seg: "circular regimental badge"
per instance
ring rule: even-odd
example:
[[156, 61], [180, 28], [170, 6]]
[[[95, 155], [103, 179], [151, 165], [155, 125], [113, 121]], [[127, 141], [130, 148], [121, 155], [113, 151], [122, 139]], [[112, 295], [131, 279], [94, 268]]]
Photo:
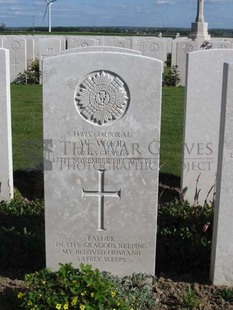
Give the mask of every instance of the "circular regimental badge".
[[149, 48], [150, 52], [155, 53], [159, 51], [159, 45], [157, 43], [154, 43], [150, 44]]
[[75, 94], [75, 105], [80, 116], [90, 123], [101, 126], [105, 126], [110, 125], [122, 118], [126, 112], [128, 108], [129, 102], [129, 93], [128, 88], [124, 81], [116, 74], [104, 71], [98, 71], [88, 75], [81, 84], [76, 87]]
[[192, 52], [193, 50], [193, 46], [189, 43], [188, 43], [184, 45], [183, 48], [183, 49], [185, 53]]

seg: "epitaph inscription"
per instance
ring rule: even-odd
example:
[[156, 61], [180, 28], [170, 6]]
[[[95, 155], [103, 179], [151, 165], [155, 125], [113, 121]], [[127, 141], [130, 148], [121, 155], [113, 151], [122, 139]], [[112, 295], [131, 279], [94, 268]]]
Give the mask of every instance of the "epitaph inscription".
[[82, 263], [96, 263], [96, 262], [104, 264], [110, 263], [113, 264], [126, 264], [131, 262], [135, 259], [140, 258], [144, 255], [148, 247], [146, 243], [137, 242], [133, 243], [127, 242], [122, 242], [118, 240], [116, 236], [110, 235], [104, 234], [106, 235], [88, 235], [86, 239], [82, 242], [78, 241], [71, 242], [67, 241], [56, 241], [55, 247], [61, 252], [63, 256], [68, 257], [73, 257], [77, 262]]

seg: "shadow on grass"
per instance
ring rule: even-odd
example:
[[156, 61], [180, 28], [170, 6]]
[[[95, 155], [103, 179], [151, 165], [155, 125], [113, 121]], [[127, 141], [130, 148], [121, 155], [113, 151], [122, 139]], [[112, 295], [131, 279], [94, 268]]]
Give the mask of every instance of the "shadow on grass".
[[35, 202], [31, 203], [24, 203], [22, 204], [14, 200], [10, 205], [0, 204], [0, 276], [22, 279], [26, 273], [30, 273], [45, 267], [45, 245], [44, 222], [43, 205]]
[[173, 199], [180, 199], [180, 177], [175, 176], [175, 175], [160, 173], [159, 176], [159, 202], [162, 203], [173, 201], [175, 200]]
[[[213, 206], [192, 206], [187, 201], [183, 201], [180, 186], [180, 178], [173, 175], [160, 173], [159, 180], [159, 197], [158, 220], [156, 259], [156, 275], [161, 275], [165, 278], [169, 278], [175, 281], [209, 283], [209, 275], [211, 248], [213, 215]], [[208, 223], [207, 232], [202, 228]]]
[[17, 294], [18, 288], [12, 289], [10, 288], [6, 288], [8, 289], [5, 289], [4, 293], [0, 294], [0, 298], [1, 310], [18, 310], [23, 308], [20, 308], [19, 301], [17, 297]]
[[14, 172], [14, 187], [18, 189], [22, 196], [28, 199], [28, 200], [43, 199], [44, 197], [44, 190], [43, 175], [43, 171], [41, 170], [30, 170], [26, 171], [20, 170], [18, 170]]

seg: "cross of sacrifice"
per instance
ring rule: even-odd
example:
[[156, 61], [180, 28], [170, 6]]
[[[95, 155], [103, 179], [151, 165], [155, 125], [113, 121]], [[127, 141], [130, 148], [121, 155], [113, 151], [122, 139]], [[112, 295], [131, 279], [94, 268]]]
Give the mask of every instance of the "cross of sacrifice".
[[97, 197], [98, 199], [98, 226], [99, 227], [96, 229], [100, 231], [105, 230], [104, 225], [104, 198], [107, 197], [116, 197], [121, 198], [121, 190], [117, 191], [105, 191], [104, 189], [104, 185], [105, 171], [107, 170], [97, 170], [99, 175], [99, 190], [97, 191], [87, 191], [83, 189], [82, 190], [82, 197]]

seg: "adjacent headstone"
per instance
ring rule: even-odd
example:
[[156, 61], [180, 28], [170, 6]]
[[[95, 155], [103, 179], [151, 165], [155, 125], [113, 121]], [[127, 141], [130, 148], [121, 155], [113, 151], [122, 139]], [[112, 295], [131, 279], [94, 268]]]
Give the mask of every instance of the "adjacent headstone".
[[[177, 41], [175, 47], [176, 45], [176, 52], [172, 55], [173, 63], [172, 65], [177, 66], [178, 66], [178, 70], [180, 79], [180, 85], [185, 86], [186, 72], [186, 68], [187, 54], [191, 52], [196, 51], [198, 50], [200, 45], [197, 41], [187, 40], [180, 40], [182, 41]], [[176, 59], [173, 58], [177, 57], [176, 58]]]
[[42, 38], [39, 40], [39, 44], [40, 58], [48, 57], [53, 56], [60, 55], [62, 50], [62, 44], [60, 39], [54, 38]]
[[131, 42], [132, 38], [130, 37], [123, 37], [119, 36], [113, 37], [109, 36], [105, 36], [104, 39], [104, 45], [107, 46], [112, 46], [124, 48], [128, 48], [128, 49], [132, 48], [132, 46]]
[[233, 63], [224, 65], [223, 91], [220, 133], [219, 144], [218, 170], [217, 175], [217, 185], [215, 209], [211, 262], [211, 279], [214, 284], [221, 285], [233, 286], [233, 242], [232, 244], [233, 236], [233, 210], [232, 206], [233, 196], [233, 139], [232, 135], [233, 129], [233, 80]]
[[91, 52], [110, 52], [127, 53], [140, 55], [141, 53], [138, 51], [133, 50], [129, 49], [115, 47], [99, 46], [88, 46], [90, 47], [75, 48], [62, 51], [62, 54], [82, 53]]
[[165, 39], [157, 38], [148, 38], [132, 37], [132, 48], [141, 52], [143, 56], [147, 56], [158, 59], [164, 62], [166, 61], [167, 54], [166, 41]]
[[26, 47], [27, 61], [27, 65], [30, 65], [33, 60], [35, 60], [35, 53], [34, 42], [34, 38], [31, 36], [27, 36], [26, 39]]
[[173, 40], [172, 41], [172, 48], [171, 52], [172, 54], [171, 61], [171, 65], [173, 66], [177, 65], [177, 54], [176, 56], [177, 48], [177, 43], [182, 42], [184, 43], [185, 41], [189, 41], [187, 42], [191, 41], [187, 38], [183, 37], [178, 37]]
[[188, 53], [200, 50], [217, 49], [232, 49], [232, 42], [229, 40], [217, 39], [205, 40], [201, 40], [199, 39], [193, 40], [185, 38], [179, 38], [174, 40], [173, 39], [172, 52], [172, 66], [177, 66], [178, 68], [179, 73], [180, 77], [180, 85], [185, 86], [186, 74], [186, 69], [187, 53]]
[[0, 156], [0, 201], [10, 201], [13, 197], [13, 179], [12, 156], [12, 147], [11, 124], [11, 113], [10, 90], [10, 70], [9, 51], [5, 49], [0, 49], [0, 94], [1, 92], [0, 101]]
[[[53, 56], [61, 54], [60, 50], [61, 51], [62, 51], [66, 49], [66, 39], [64, 36], [46, 35], [35, 35], [33, 36], [34, 42], [34, 57], [40, 59], [40, 56]], [[40, 46], [41, 40], [45, 40], [42, 44], [43, 45], [42, 48]], [[54, 40], [59, 40], [57, 41], [53, 41]], [[48, 41], [45, 41], [47, 40], [48, 38]], [[52, 41], [49, 41], [51, 40], [52, 38]]]
[[186, 90], [186, 103], [184, 120], [183, 143], [183, 163], [181, 187], [186, 190], [185, 199], [189, 200], [191, 203], [198, 202], [202, 205], [206, 202], [214, 201], [216, 175], [217, 169], [218, 146], [220, 122], [221, 103], [222, 85], [223, 63], [233, 61], [233, 50], [219, 50], [208, 50], [193, 52], [188, 54]]
[[71, 36], [67, 36], [67, 49], [77, 48], [80, 47], [97, 46], [97, 40], [90, 37]]
[[165, 39], [165, 44], [167, 52], [167, 54], [171, 54], [172, 52], [172, 45], [173, 39], [171, 38], [163, 38], [164, 41]]
[[0, 36], [0, 48], [4, 47], [3, 46], [4, 37]]
[[43, 61], [44, 82], [43, 91], [44, 117], [44, 137], [46, 154], [45, 165], [45, 199], [46, 237], [46, 254], [47, 266], [56, 270], [59, 263], [72, 262], [76, 267], [81, 263], [90, 264], [94, 267], [120, 275], [128, 275], [134, 272], [143, 272], [154, 275], [155, 269], [156, 220], [157, 209], [159, 156], [162, 62], [154, 59], [126, 53], [91, 53], [71, 54], [48, 58]]
[[211, 41], [212, 48], [215, 49], [232, 49], [232, 42], [228, 41], [218, 40], [220, 41]]
[[215, 45], [217, 46], [212, 48], [233, 48], [233, 45], [232, 38], [224, 38], [212, 37], [211, 39], [211, 43], [212, 43], [214, 47]]
[[144, 38], [138, 37], [132, 37], [132, 48], [133, 50], [137, 50], [141, 52], [142, 54], [144, 46], [143, 39]]
[[15, 80], [18, 76], [19, 73], [23, 73], [27, 68], [27, 62], [26, 43], [26, 39], [18, 36], [7, 36], [4, 41], [4, 47], [10, 51], [10, 78], [11, 82]]

